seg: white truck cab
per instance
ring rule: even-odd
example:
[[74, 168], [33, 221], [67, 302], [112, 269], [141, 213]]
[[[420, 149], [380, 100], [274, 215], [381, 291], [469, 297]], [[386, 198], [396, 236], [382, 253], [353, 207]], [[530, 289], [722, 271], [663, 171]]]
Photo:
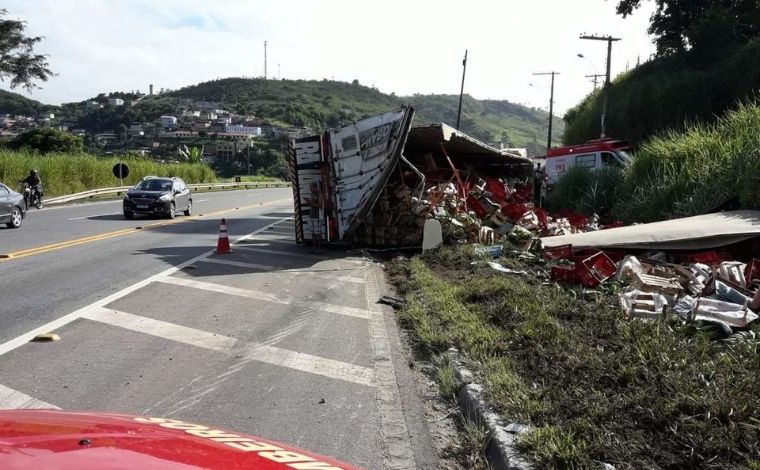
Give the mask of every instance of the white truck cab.
[[622, 168], [630, 162], [631, 158], [627, 151], [630, 147], [627, 142], [610, 139], [590, 140], [583, 144], [548, 149], [545, 161], [545, 172], [549, 185], [556, 184], [563, 175], [571, 168], [577, 166], [595, 170], [606, 167], [615, 167]]

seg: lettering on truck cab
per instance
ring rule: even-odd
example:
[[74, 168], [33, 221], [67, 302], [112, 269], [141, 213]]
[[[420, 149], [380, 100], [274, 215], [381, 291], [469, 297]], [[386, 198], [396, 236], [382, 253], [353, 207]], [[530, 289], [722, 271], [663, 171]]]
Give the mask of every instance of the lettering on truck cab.
[[148, 424], [154, 424], [167, 429], [181, 430], [188, 434], [213, 441], [243, 452], [256, 452], [258, 456], [277, 463], [281, 463], [298, 470], [345, 470], [341, 467], [337, 467], [325, 462], [322, 462], [294, 451], [288, 450], [269, 443], [238, 435], [227, 431], [209, 428], [201, 425], [170, 419], [150, 417], [135, 417], [135, 421]]

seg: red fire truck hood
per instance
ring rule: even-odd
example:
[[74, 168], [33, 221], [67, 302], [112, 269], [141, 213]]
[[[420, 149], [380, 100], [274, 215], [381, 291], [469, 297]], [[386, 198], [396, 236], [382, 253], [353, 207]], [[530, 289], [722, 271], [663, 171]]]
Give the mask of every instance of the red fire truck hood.
[[125, 470], [129, 469], [170, 470], [307, 469], [334, 470], [355, 468], [328, 458], [263, 439], [217, 428], [168, 419], [112, 414], [69, 412], [49, 410], [0, 410], [0, 466], [3, 470], [32, 469], [57, 470]]

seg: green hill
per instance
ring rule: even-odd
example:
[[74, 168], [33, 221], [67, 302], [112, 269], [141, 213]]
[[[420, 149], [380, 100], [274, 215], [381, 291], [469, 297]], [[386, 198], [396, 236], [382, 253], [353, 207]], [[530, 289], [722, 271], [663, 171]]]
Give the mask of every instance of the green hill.
[[[179, 114], [182, 109], [192, 108], [196, 101], [213, 101], [223, 108], [239, 114], [256, 115], [278, 126], [306, 126], [319, 130], [341, 126], [374, 114], [391, 110], [403, 104], [410, 104], [416, 108], [416, 123], [444, 122], [453, 126], [456, 122], [458, 95], [416, 95], [405, 97], [382, 93], [376, 89], [359, 84], [324, 80], [270, 80], [238, 78], [227, 78], [202, 83], [177, 90], [143, 98], [135, 106], [110, 106], [107, 101], [108, 96], [134, 98], [120, 93], [102, 94], [92, 99], [102, 104], [102, 108], [86, 109], [86, 101], [65, 104], [60, 107], [47, 106], [14, 93], [0, 91], [0, 113], [35, 115], [44, 108], [54, 111], [62, 118], [92, 132], [113, 131], [118, 125], [155, 120], [164, 114]], [[507, 141], [514, 147], [527, 147], [531, 153], [540, 153], [546, 146], [548, 114], [544, 111], [500, 100], [480, 100], [464, 95], [461, 128], [465, 132], [488, 143]], [[563, 132], [564, 123], [555, 117], [553, 134], [555, 141], [559, 141]]]
[[[660, 57], [644, 64], [619, 77], [613, 82], [610, 94], [608, 120], [608, 134], [613, 137], [627, 140], [637, 145], [649, 138], [667, 130], [683, 131], [689, 123], [711, 123], [739, 102], [756, 96], [760, 79], [760, 39], [755, 39], [747, 44], [726, 49], [712, 55], [707, 59], [690, 51]], [[598, 138], [602, 91], [597, 91], [584, 99], [580, 104], [568, 111], [564, 118], [566, 122], [565, 141], [570, 144], [582, 142], [592, 138]]]
[[[167, 95], [182, 99], [202, 100], [222, 103], [229, 109], [242, 114], [253, 114], [292, 125], [322, 129], [339, 126], [373, 114], [386, 111], [406, 102], [417, 109], [416, 123], [422, 123], [442, 121], [452, 125], [456, 123], [458, 95], [415, 95], [407, 97], [385, 94], [373, 88], [361, 85], [356, 81], [351, 83], [323, 80], [273, 80], [229, 78], [201, 83], [171, 92]], [[540, 110], [529, 108], [506, 101], [488, 100], [478, 100], [466, 95], [463, 104], [462, 131], [488, 142], [496, 142], [505, 137], [515, 146], [543, 148], [546, 144], [548, 114]], [[563, 128], [562, 120], [555, 119], [554, 137], [559, 141]]]
[[10, 114], [17, 115], [34, 116], [46, 110], [52, 110], [56, 108], [55, 106], [46, 105], [37, 101], [30, 99], [19, 94], [3, 90], [0, 90], [0, 114]]

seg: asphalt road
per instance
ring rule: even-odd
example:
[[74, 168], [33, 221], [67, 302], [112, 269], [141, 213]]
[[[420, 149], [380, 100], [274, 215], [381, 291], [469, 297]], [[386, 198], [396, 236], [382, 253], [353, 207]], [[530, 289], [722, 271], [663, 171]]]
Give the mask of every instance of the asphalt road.
[[[105, 410], [166, 417], [221, 426], [298, 446], [366, 468], [439, 468], [413, 377], [403, 353], [392, 311], [374, 302], [385, 290], [380, 269], [368, 260], [334, 249], [319, 257], [294, 243], [290, 188], [195, 194], [195, 215], [169, 221], [148, 218], [122, 219], [119, 201], [31, 211], [20, 230], [0, 229], [0, 298], [0, 408], [43, 407], [84, 410]], [[226, 218], [235, 253], [213, 255], [221, 217]], [[35, 334], [54, 331], [62, 339], [54, 342], [28, 342]]]

